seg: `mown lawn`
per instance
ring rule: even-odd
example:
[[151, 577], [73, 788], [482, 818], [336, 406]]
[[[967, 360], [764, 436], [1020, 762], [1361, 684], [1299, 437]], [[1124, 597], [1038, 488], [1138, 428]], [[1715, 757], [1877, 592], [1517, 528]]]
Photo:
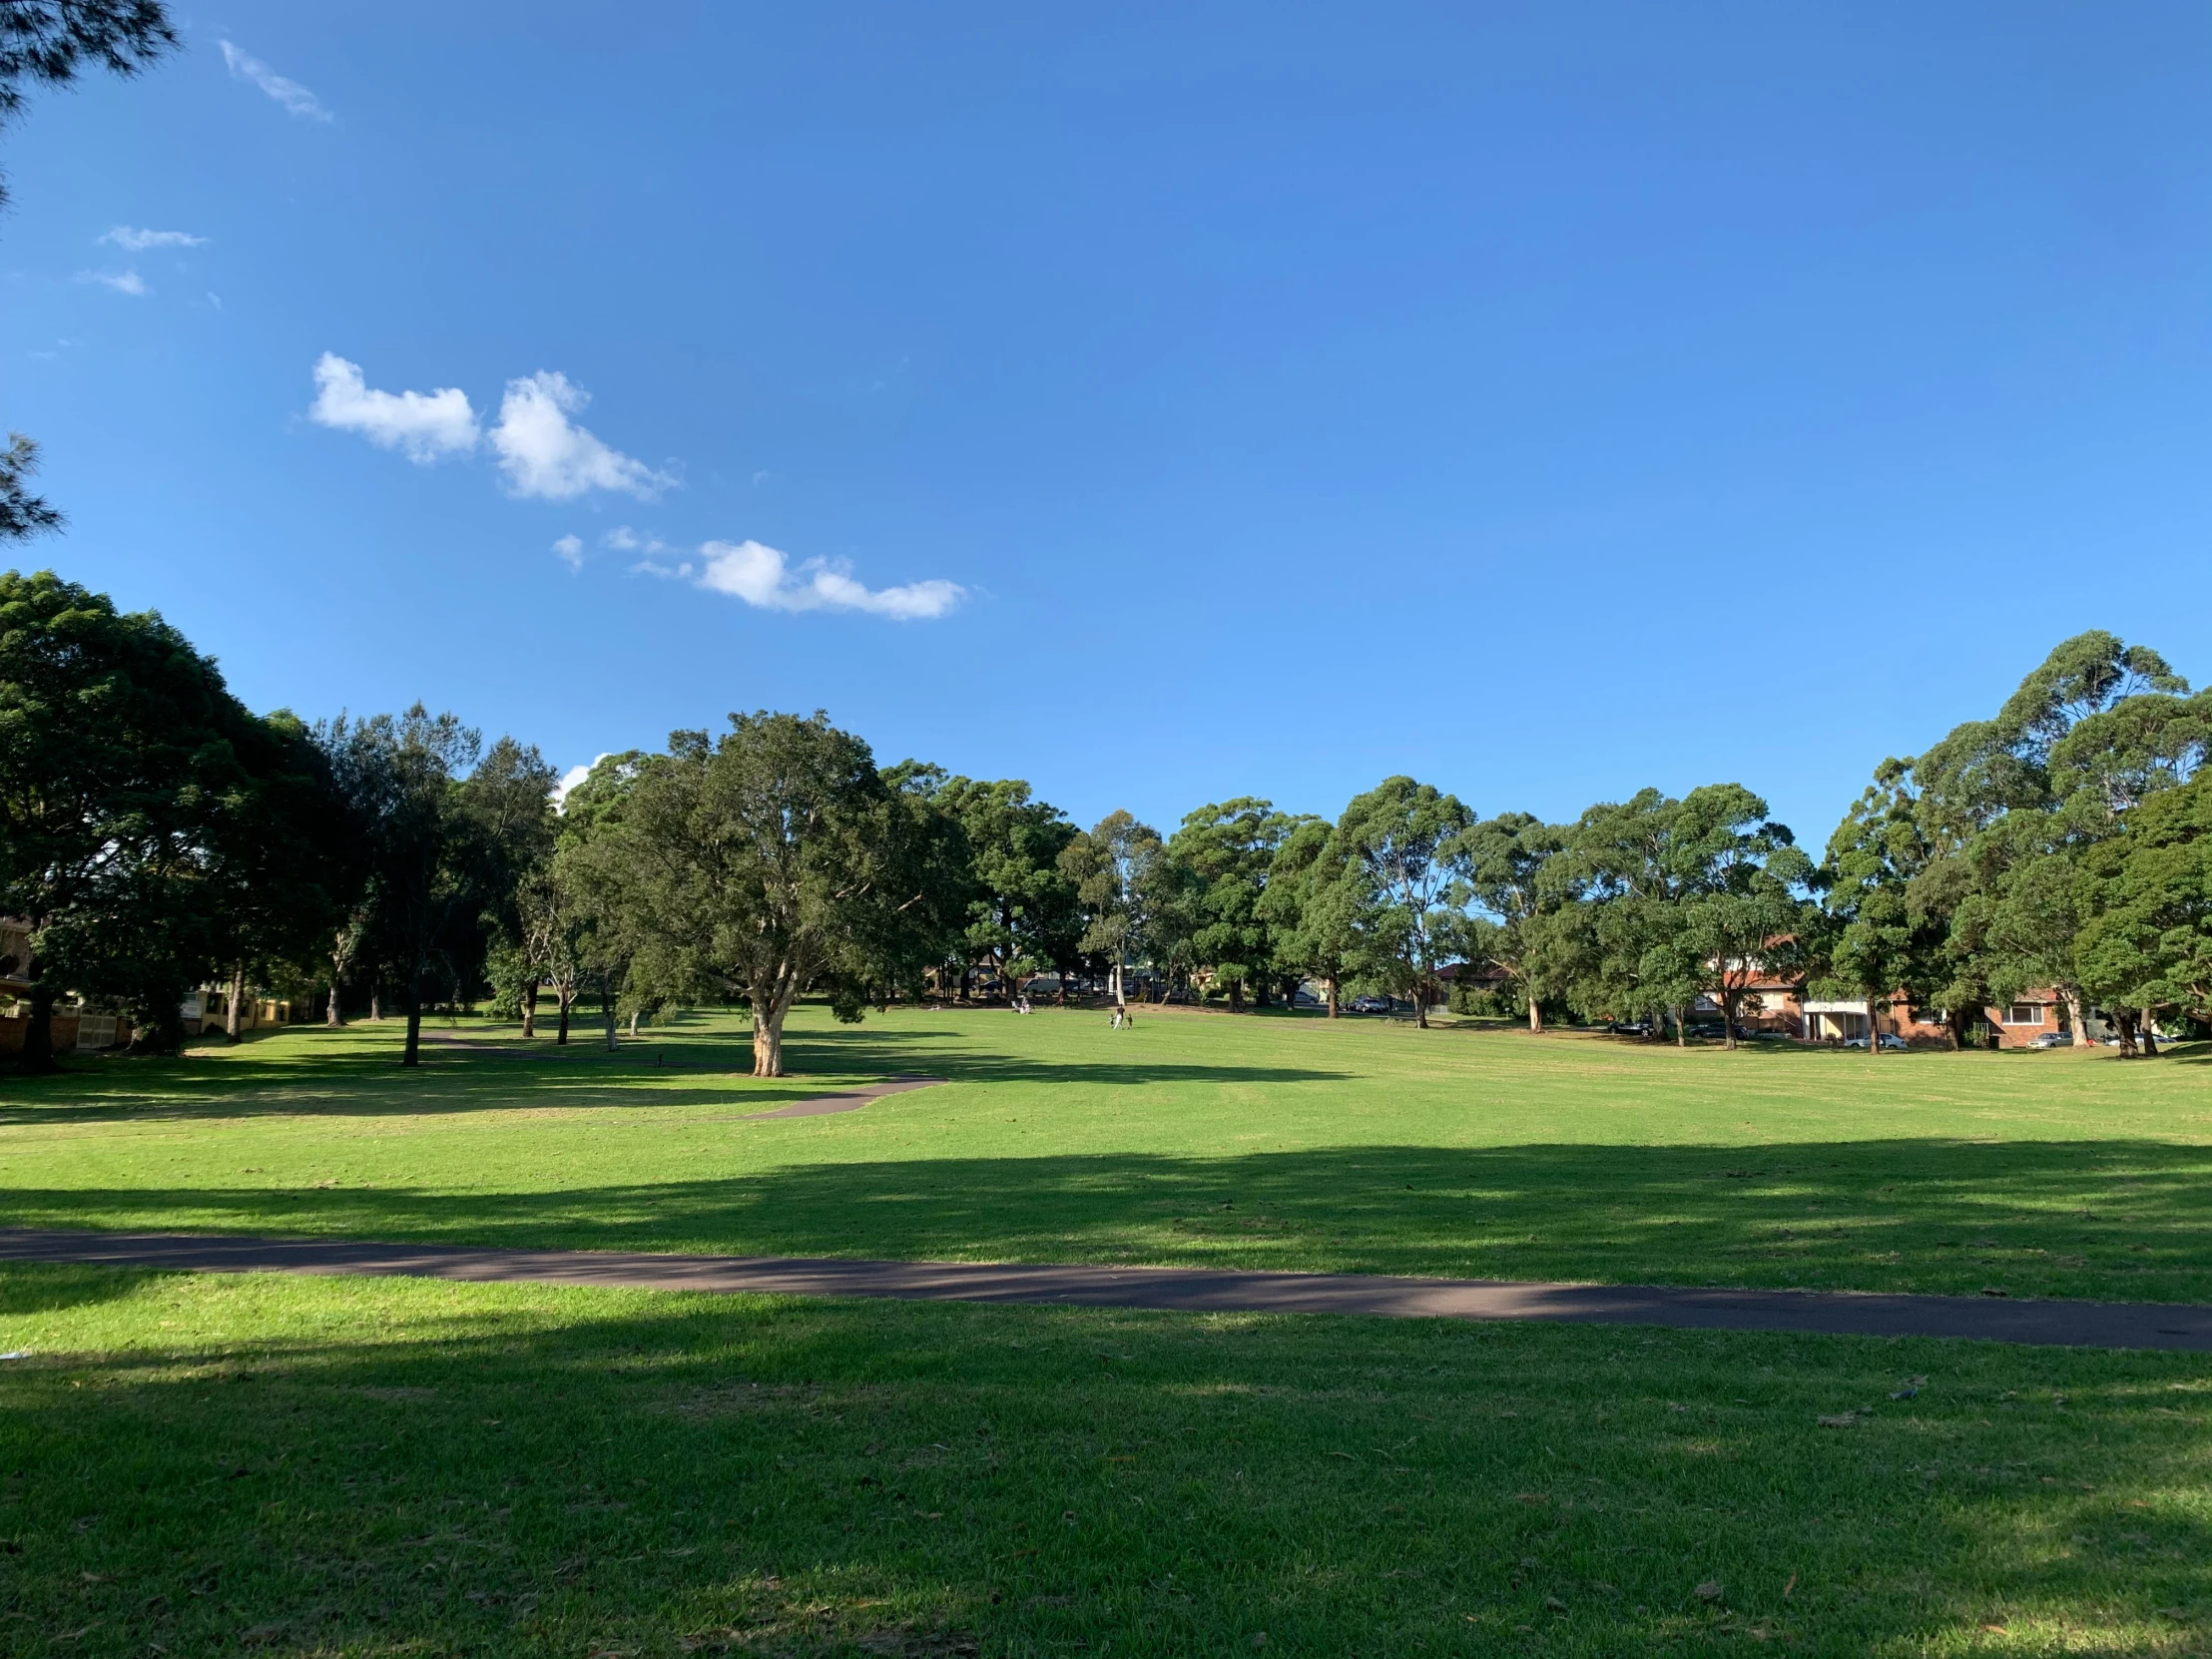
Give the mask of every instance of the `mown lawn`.
[[[1191, 1263], [1438, 1275], [2212, 1301], [2212, 1065], [2197, 1051], [2126, 1064], [2105, 1053], [1905, 1054], [1649, 1047], [1625, 1040], [1184, 1013], [1150, 1014], [1118, 1033], [1099, 1014], [900, 1011], [846, 1028], [804, 1008], [790, 1052], [801, 1079], [753, 1081], [735, 1016], [698, 1016], [608, 1058], [588, 1044], [546, 1059], [433, 1049], [417, 1074], [396, 1069], [397, 1025], [296, 1029], [175, 1062], [98, 1061], [67, 1077], [0, 1085], [0, 1224], [274, 1232], [536, 1245], [964, 1259]], [[748, 1123], [744, 1114], [901, 1071], [950, 1080], [838, 1117]], [[512, 1043], [515, 1028], [470, 1027], [463, 1034]]]
[[2202, 1652], [2212, 1609], [2212, 1357], [1734, 1334], [794, 1301], [403, 1282], [165, 1276], [97, 1268], [0, 1270], [0, 1651], [30, 1655], [671, 1655], [687, 1652], [938, 1654], [2176, 1654]]

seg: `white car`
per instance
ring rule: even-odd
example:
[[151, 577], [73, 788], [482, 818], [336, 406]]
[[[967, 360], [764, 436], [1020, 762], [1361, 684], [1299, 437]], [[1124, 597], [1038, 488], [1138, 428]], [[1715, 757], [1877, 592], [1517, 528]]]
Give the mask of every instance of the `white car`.
[[[1906, 1051], [1909, 1046], [1905, 1039], [1892, 1033], [1883, 1033], [1880, 1039], [1882, 1049], [1886, 1051]], [[1861, 1035], [1846, 1039], [1843, 1046], [1847, 1048], [1865, 1049], [1869, 1046], [1867, 1036]]]

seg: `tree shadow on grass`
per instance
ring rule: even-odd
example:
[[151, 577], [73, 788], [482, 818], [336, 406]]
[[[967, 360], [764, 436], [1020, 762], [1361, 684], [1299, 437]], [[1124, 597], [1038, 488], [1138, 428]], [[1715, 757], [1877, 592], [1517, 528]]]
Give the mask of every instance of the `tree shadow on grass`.
[[[7, 1374], [13, 1604], [39, 1628], [103, 1624], [113, 1652], [210, 1651], [249, 1631], [264, 1651], [509, 1649], [524, 1621], [532, 1650], [958, 1651], [899, 1641], [899, 1628], [969, 1630], [993, 1653], [1118, 1644], [1142, 1630], [1158, 1652], [1249, 1652], [1257, 1629], [1289, 1652], [1411, 1651], [1455, 1631], [1473, 1652], [1515, 1651], [1534, 1624], [1551, 1652], [1737, 1651], [1750, 1633], [1807, 1652], [1925, 1651], [1974, 1641], [1983, 1622], [2055, 1623], [2101, 1651], [2158, 1652], [2188, 1646], [2155, 1612], [2212, 1594], [2212, 1531], [2187, 1493], [2210, 1448], [2203, 1418], [2145, 1409], [2212, 1382], [2207, 1356], [2062, 1354], [1919, 1341], [1291, 1319], [1221, 1321], [1114, 1311], [841, 1304], [386, 1284], [197, 1289], [162, 1310], [189, 1328]], [[1848, 1429], [1813, 1429], [1815, 1415], [1875, 1400], [1881, 1408]], [[1908, 1404], [1885, 1398], [1911, 1373], [1928, 1383]]]
[[[1086, 1060], [1006, 1054], [958, 1030], [855, 1028], [794, 1032], [785, 1047], [790, 1076], [756, 1081], [747, 1038], [725, 1032], [652, 1033], [613, 1052], [581, 1044], [565, 1050], [542, 1040], [525, 1052], [518, 1036], [470, 1028], [452, 1041], [425, 1042], [420, 1067], [403, 1071], [390, 1052], [306, 1041], [262, 1053], [257, 1043], [204, 1058], [157, 1060], [110, 1058], [78, 1062], [78, 1069], [48, 1078], [0, 1080], [0, 1126], [110, 1121], [212, 1120], [269, 1116], [389, 1117], [540, 1108], [574, 1110], [730, 1105], [738, 1116], [773, 1110], [866, 1082], [922, 1075], [952, 1082], [1129, 1086], [1196, 1083], [1324, 1083], [1350, 1080], [1355, 1074], [1334, 1069], [1237, 1061], [1210, 1063], [1148, 1059], [1140, 1049], [1125, 1059]], [[716, 1074], [717, 1083], [688, 1090], [674, 1080]]]
[[2137, 1141], [1987, 1143], [1920, 1139], [1718, 1147], [1544, 1145], [1483, 1148], [1352, 1147], [1203, 1158], [1139, 1155], [910, 1159], [784, 1165], [729, 1179], [591, 1185], [536, 1192], [443, 1194], [416, 1189], [103, 1188], [0, 1191], [0, 1221], [12, 1226], [251, 1232], [515, 1246], [955, 1260], [1182, 1264], [1459, 1277], [2087, 1297], [2134, 1301], [2212, 1301], [2212, 1148]]

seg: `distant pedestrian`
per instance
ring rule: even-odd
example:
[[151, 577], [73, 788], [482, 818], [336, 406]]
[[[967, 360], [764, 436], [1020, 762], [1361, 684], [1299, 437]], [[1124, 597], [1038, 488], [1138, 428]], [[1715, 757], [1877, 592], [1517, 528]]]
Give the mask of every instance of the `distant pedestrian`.
[[1110, 1024], [1110, 1029], [1120, 1029], [1124, 1024], [1124, 1011], [1118, 1004], [1111, 1015]]

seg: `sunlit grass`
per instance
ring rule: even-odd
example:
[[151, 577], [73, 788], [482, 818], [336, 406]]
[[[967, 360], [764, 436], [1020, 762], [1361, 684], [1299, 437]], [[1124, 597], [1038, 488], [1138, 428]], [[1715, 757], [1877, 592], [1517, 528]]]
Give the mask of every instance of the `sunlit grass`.
[[164, 1277], [87, 1268], [0, 1273], [0, 1340], [32, 1357], [0, 1364], [0, 1631], [9, 1651], [128, 1655], [251, 1649], [279, 1654], [811, 1652], [1191, 1654], [1274, 1653], [1780, 1651], [1835, 1654], [2195, 1653], [2211, 1603], [2207, 1463], [2212, 1358], [1802, 1337], [762, 1300], [405, 1282]]
[[[1189, 1263], [1471, 1276], [2212, 1300], [2212, 1071], [2191, 1054], [2140, 1064], [2075, 1054], [1908, 1054], [1653, 1048], [1630, 1042], [1299, 1020], [1152, 1013], [1123, 1033], [1091, 1014], [903, 1011], [844, 1028], [804, 1009], [791, 1050], [802, 1077], [764, 1084], [745, 1075], [738, 1020], [700, 1017], [609, 1057], [587, 1045], [545, 1060], [445, 1050], [411, 1075], [395, 1067], [396, 1027], [302, 1028], [177, 1062], [110, 1061], [0, 1092], [0, 1219], [11, 1225], [197, 1229], [596, 1247], [977, 1259]], [[749, 1123], [744, 1115], [898, 1071], [949, 1079], [844, 1116]], [[512, 1043], [513, 1027], [468, 1032]]]

